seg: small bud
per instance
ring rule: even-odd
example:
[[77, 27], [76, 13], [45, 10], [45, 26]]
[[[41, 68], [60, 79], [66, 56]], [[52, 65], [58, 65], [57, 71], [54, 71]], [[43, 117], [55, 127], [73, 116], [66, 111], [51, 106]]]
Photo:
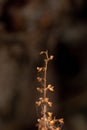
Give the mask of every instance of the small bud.
[[54, 90], [54, 85], [53, 87], [50, 83], [47, 88], [51, 91], [53, 92]]
[[42, 67], [44, 68], [41, 70], [45, 71], [46, 69], [46, 67]]
[[44, 69], [42, 67], [37, 67], [38, 72], [40, 72]]
[[48, 100], [50, 99], [46, 98], [44, 100], [45, 103], [48, 103]]
[[48, 102], [48, 104], [51, 108], [52, 106], [52, 102]]
[[49, 88], [53, 85], [49, 84], [48, 87]]
[[51, 117], [52, 117], [52, 112], [48, 112], [48, 116]]
[[37, 78], [38, 82], [41, 82], [42, 80], [42, 78], [38, 77]]
[[41, 97], [38, 99], [41, 101], [44, 99]]
[[41, 101], [37, 101], [36, 104], [38, 106], [42, 105], [41, 104]]
[[49, 58], [49, 60], [53, 60], [54, 56], [52, 54]]
[[53, 120], [51, 120], [50, 123], [50, 125], [54, 125], [55, 121]]
[[40, 54], [41, 55], [45, 53], [45, 51], [41, 51]]
[[53, 92], [54, 91], [54, 87], [50, 87], [49, 90]]
[[59, 121], [62, 125], [64, 123], [63, 118], [59, 119]]
[[37, 119], [38, 122], [42, 121], [40, 120], [42, 119]]
[[43, 93], [43, 90], [41, 88], [37, 88], [37, 90], [38, 92]]

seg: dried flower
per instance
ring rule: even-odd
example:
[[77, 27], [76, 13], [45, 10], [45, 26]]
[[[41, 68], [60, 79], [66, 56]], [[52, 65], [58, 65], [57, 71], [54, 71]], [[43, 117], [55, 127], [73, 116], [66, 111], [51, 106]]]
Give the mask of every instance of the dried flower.
[[53, 87], [50, 83], [47, 88], [48, 89], [53, 92], [54, 90], [54, 85]]

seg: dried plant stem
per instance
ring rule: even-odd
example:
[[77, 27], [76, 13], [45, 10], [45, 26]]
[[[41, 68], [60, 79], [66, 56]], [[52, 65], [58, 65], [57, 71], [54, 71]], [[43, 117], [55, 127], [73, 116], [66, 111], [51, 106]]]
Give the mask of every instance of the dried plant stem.
[[[49, 106], [50, 107], [52, 106], [52, 102], [50, 102], [48, 97], [47, 96], [47, 91], [49, 91], [53, 92], [54, 90], [54, 88], [51, 84], [47, 85], [47, 76], [48, 62], [53, 59], [53, 58], [52, 54], [49, 58], [48, 53], [48, 51], [41, 51], [40, 55], [41, 54], [45, 54], [46, 59], [45, 57], [44, 62], [44, 67], [37, 67], [38, 73], [41, 72], [43, 72], [43, 77], [37, 77], [38, 82], [42, 84], [40, 85], [43, 87], [37, 87], [37, 90], [42, 94], [43, 94], [36, 103], [38, 106], [42, 106], [41, 109], [42, 107], [41, 112], [41, 117], [42, 118], [38, 119], [38, 130], [61, 130], [61, 129], [63, 125], [64, 124], [63, 119], [59, 119], [59, 120], [54, 118], [53, 120], [52, 117], [52, 112], [48, 112], [47, 110]], [[56, 126], [55, 124], [60, 124], [60, 126]]]
[[[46, 89], [47, 83], [46, 84], [47, 80], [46, 82], [47, 76], [46, 78], [47, 74], [47, 70], [48, 60], [48, 52], [46, 50], [46, 56], [45, 63], [44, 76], [44, 101], [46, 98], [47, 93]], [[45, 127], [44, 125], [45, 130], [46, 130], [46, 120], [45, 122], [46, 118], [47, 108], [46, 102], [44, 105], [44, 109], [43, 113], [44, 117], [43, 115], [44, 119], [44, 122], [45, 124], [44, 123]]]

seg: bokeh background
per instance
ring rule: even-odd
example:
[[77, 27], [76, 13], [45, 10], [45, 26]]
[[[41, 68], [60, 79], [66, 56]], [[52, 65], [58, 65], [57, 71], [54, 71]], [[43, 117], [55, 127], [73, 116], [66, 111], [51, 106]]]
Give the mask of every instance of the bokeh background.
[[50, 54], [54, 55], [54, 60], [49, 63], [47, 77], [47, 82], [55, 86], [55, 90], [54, 94], [49, 94], [50, 99], [53, 101], [53, 105], [52, 110], [56, 118], [64, 117], [64, 130], [87, 130], [87, 1], [85, 0], [0, 0], [0, 130], [32, 130], [37, 129], [36, 126], [39, 111], [35, 104], [35, 102], [39, 96], [36, 90], [38, 84], [36, 79], [37, 75], [36, 67], [43, 65], [42, 60], [44, 58], [39, 55], [40, 51], [44, 50], [48, 50]]

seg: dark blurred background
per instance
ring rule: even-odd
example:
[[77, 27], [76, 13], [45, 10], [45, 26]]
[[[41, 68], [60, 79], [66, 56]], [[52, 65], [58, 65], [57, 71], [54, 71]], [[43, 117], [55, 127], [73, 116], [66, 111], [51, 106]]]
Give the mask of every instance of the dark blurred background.
[[36, 80], [37, 75], [36, 66], [42, 66], [42, 58], [39, 54], [41, 50], [48, 50], [50, 54], [54, 54], [54, 60], [49, 63], [47, 77], [47, 83], [50, 83], [55, 86], [55, 93], [48, 96], [52, 99], [53, 103], [52, 111], [57, 118], [64, 117], [64, 130], [87, 130], [87, 1], [85, 0], [0, 0], [0, 130], [29, 130], [38, 129], [34, 126], [36, 125], [39, 111], [37, 107], [35, 106], [35, 102], [39, 96], [36, 90], [38, 84]]

